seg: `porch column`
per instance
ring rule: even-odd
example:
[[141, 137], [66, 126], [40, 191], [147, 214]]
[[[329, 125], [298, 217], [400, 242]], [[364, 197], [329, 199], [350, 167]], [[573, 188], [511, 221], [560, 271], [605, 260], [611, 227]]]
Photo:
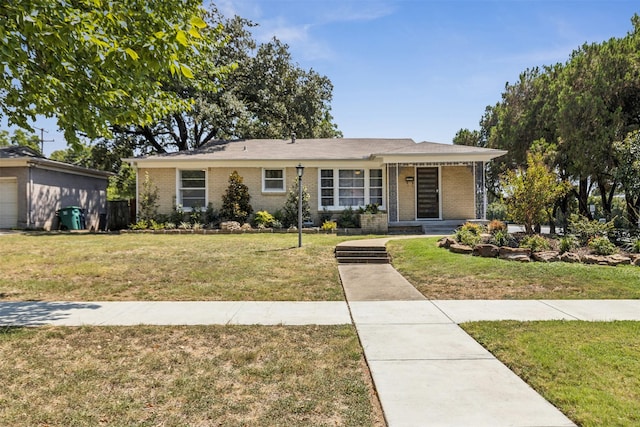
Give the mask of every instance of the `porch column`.
[[391, 222], [398, 222], [398, 165], [397, 164], [387, 164], [387, 207], [388, 221]]
[[485, 162], [474, 162], [473, 167], [474, 165], [475, 188], [476, 210], [476, 219], [486, 219], [487, 201], [487, 196], [485, 174]]

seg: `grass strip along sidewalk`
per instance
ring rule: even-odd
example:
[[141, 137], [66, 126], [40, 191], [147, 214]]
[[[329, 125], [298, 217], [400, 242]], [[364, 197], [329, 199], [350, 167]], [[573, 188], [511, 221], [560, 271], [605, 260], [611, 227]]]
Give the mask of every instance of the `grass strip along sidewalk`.
[[4, 328], [0, 333], [0, 426], [70, 426], [74, 425], [147, 426], [215, 426], [278, 425], [301, 426], [383, 426], [382, 416], [371, 392], [372, 388], [355, 331], [352, 326], [298, 327], [219, 326], [195, 327], [135, 327], [34, 328], [30, 329]]
[[580, 426], [590, 427], [609, 426], [640, 426], [640, 412], [637, 405], [640, 400], [640, 322], [588, 322], [566, 321], [524, 322], [504, 321], [500, 322], [475, 322], [461, 325], [466, 331], [542, 395]]

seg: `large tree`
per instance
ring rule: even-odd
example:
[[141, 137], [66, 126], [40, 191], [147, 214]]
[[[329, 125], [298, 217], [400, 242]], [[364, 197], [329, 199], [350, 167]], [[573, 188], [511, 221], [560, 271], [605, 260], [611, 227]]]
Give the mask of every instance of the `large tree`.
[[9, 123], [31, 130], [29, 123], [39, 115], [56, 118], [68, 141], [77, 141], [77, 133], [93, 138], [110, 134], [110, 127], [115, 125], [148, 124], [172, 112], [188, 108], [192, 101], [166, 89], [167, 76], [175, 79], [195, 77], [194, 64], [220, 42], [220, 31], [216, 27], [203, 32], [206, 25], [202, 20], [201, 0], [131, 0], [124, 2], [104, 0], [21, 0], [0, 2], [0, 66], [4, 70], [0, 79], [0, 116], [6, 116]]
[[202, 72], [205, 77], [220, 84], [215, 90], [196, 87], [186, 80], [176, 81], [171, 88], [180, 96], [195, 99], [192, 109], [175, 112], [154, 123], [144, 126], [122, 126], [115, 130], [120, 133], [135, 136], [142, 151], [163, 152], [178, 151], [197, 148], [213, 140], [247, 138], [283, 138], [295, 133], [300, 138], [333, 137], [342, 135], [333, 123], [330, 108], [333, 87], [329, 79], [311, 70], [304, 70], [292, 61], [288, 46], [275, 39], [258, 46], [251, 36], [250, 29], [254, 24], [242, 18], [225, 19], [214, 10], [206, 16], [210, 24], [221, 23], [223, 33], [227, 35], [226, 44], [213, 52], [207, 61], [221, 67], [228, 64], [234, 64], [233, 71], [222, 76], [213, 68], [203, 67]]
[[[610, 217], [613, 198], [620, 189], [619, 160], [615, 155], [614, 143], [623, 140], [628, 133], [640, 128], [640, 17], [636, 14], [632, 19], [634, 29], [623, 38], [614, 38], [601, 43], [585, 44], [575, 51], [566, 63], [528, 70], [522, 73], [517, 83], [506, 86], [500, 102], [486, 109], [476, 145], [505, 149], [510, 152], [492, 164], [489, 177], [496, 177], [496, 173], [524, 166], [527, 152], [534, 140], [543, 139], [558, 144], [552, 170], [564, 179], [569, 179], [576, 184], [572, 193], [578, 201], [580, 213], [589, 217], [588, 198], [592, 190], [597, 188], [605, 213]], [[461, 142], [472, 140], [470, 131], [459, 132], [457, 140]], [[567, 214], [568, 202], [566, 196], [561, 202], [562, 209]]]

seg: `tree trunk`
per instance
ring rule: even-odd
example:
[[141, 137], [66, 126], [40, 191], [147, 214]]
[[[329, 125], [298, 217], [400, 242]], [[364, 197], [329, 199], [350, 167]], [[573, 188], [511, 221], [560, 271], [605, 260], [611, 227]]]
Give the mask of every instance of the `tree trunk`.
[[629, 222], [629, 227], [632, 229], [637, 229], [639, 226], [638, 222], [639, 218], [640, 210], [640, 197], [635, 197], [625, 192], [625, 197], [627, 212], [627, 218]]
[[581, 177], [579, 181], [579, 188], [576, 194], [579, 206], [579, 211], [581, 215], [586, 217], [590, 220], [594, 219], [593, 218], [589, 209], [588, 202], [588, 178]]

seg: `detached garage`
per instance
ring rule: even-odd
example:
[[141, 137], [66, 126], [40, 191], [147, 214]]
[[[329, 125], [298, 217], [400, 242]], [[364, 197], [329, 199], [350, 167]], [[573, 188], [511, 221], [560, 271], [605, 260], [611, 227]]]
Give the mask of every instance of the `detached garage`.
[[98, 228], [101, 214], [106, 213], [106, 190], [110, 173], [81, 167], [47, 159], [28, 147], [11, 146], [0, 148], [0, 229], [18, 228], [23, 229], [42, 229], [49, 230], [58, 226], [55, 216], [56, 211], [66, 206], [78, 206], [85, 210], [87, 228]]

